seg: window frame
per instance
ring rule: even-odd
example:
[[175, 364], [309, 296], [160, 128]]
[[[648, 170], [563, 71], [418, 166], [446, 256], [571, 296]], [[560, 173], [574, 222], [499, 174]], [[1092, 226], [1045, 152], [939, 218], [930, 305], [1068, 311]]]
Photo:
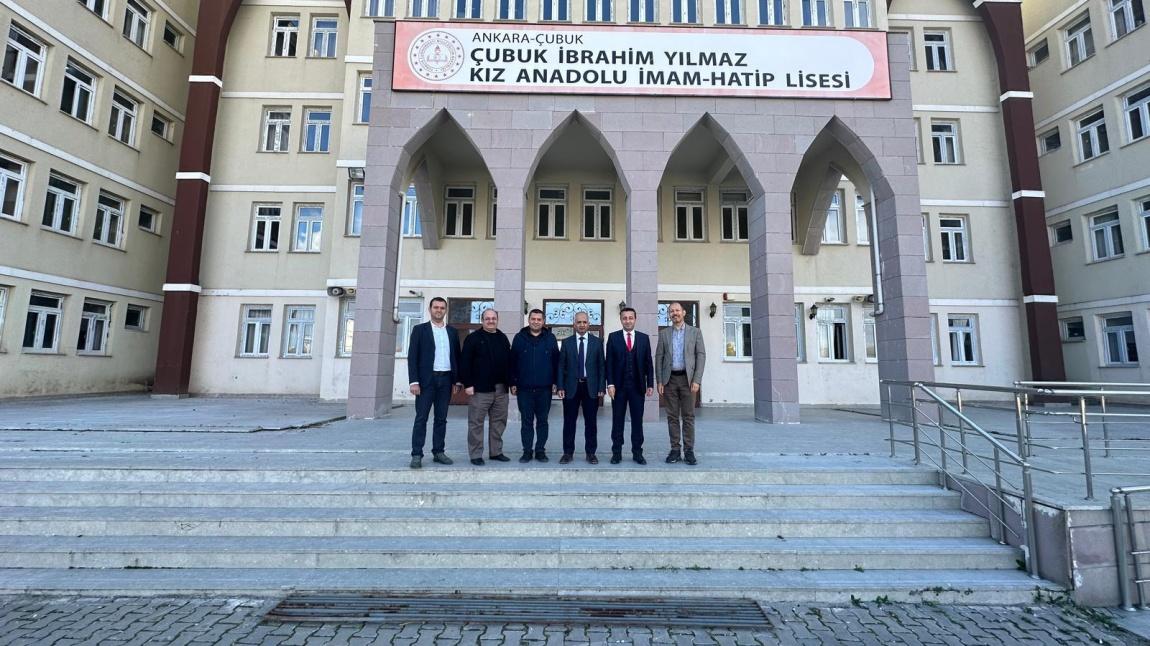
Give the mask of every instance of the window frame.
[[107, 21], [108, 17], [109, 2], [106, 0], [78, 0], [78, 2], [92, 13], [101, 19]]
[[[115, 140], [127, 146], [135, 148], [137, 139], [138, 127], [142, 106], [141, 102], [117, 86], [113, 92], [109, 119], [108, 134]], [[127, 104], [131, 104], [130, 108]]]
[[350, 237], [362, 237], [362, 222], [364, 209], [365, 191], [365, 183], [362, 181], [351, 182], [349, 189], [348, 210], [347, 223], [345, 229], [345, 236]]
[[[1116, 41], [1135, 31], [1144, 25], [1146, 21], [1145, 8], [1142, 4], [1142, 0], [1109, 0], [1107, 10], [1111, 31], [1112, 40]], [[1124, 24], [1124, 30], [1119, 34], [1119, 28], [1118, 16], [1121, 12]]]
[[[91, 125], [93, 120], [98, 81], [99, 77], [69, 56], [66, 62], [61, 92], [60, 111], [85, 124]], [[69, 91], [69, 85], [71, 85], [71, 98], [70, 105], [66, 105]], [[80, 75], [88, 77], [87, 81], [75, 75]], [[77, 112], [83, 112], [84, 116], [80, 116]], [[86, 100], [80, 98], [86, 95]]]
[[124, 0], [124, 23], [121, 33], [125, 38], [144, 51], [148, 51], [150, 43], [152, 17], [155, 11], [139, 0]]
[[[18, 222], [22, 221], [26, 190], [28, 182], [30, 164], [22, 159], [0, 152], [0, 162], [5, 162], [10, 165], [19, 167], [18, 174], [0, 165], [0, 218]], [[13, 184], [16, 186], [15, 195], [12, 200], [7, 200], [8, 191]], [[12, 203], [12, 213], [4, 213], [5, 203]]]
[[[272, 21], [269, 42], [269, 52], [268, 57], [277, 58], [295, 58], [298, 53], [298, 44], [301, 21], [301, 16], [297, 14], [271, 14]], [[289, 24], [294, 20], [294, 25]]]
[[[141, 204], [138, 209], [137, 214], [137, 227], [141, 230], [156, 235], [160, 235], [162, 220], [162, 213], [157, 209]], [[145, 226], [143, 223], [145, 213], [147, 213], [151, 222], [151, 226]]]
[[[287, 359], [313, 359], [315, 338], [316, 316], [316, 305], [289, 304], [284, 306], [283, 321], [283, 332], [281, 336], [281, 351], [280, 358]], [[311, 318], [302, 315], [308, 314]]]
[[796, 349], [796, 361], [799, 363], [806, 363], [807, 361], [805, 320], [806, 322], [806, 309], [802, 302], [795, 302], [794, 306]]
[[[76, 237], [83, 203], [83, 183], [56, 171], [50, 171], [48, 185], [45, 193], [44, 212], [41, 219], [41, 228]], [[65, 215], [63, 205], [71, 201], [71, 211]], [[70, 184], [73, 190], [52, 185], [54, 181], [58, 184]], [[66, 215], [71, 225], [67, 227], [60, 226]], [[49, 209], [51, 209], [51, 221], [46, 222], [49, 218]]]
[[[615, 211], [614, 206], [614, 192], [613, 187], [603, 186], [583, 186], [582, 191], [582, 212], [580, 220], [580, 239], [585, 240], [608, 241], [614, 240], [615, 229], [614, 224]], [[587, 207], [593, 208], [592, 226], [593, 236], [587, 236]], [[607, 199], [591, 198], [587, 197], [591, 192], [607, 191], [608, 195]], [[603, 216], [602, 209], [607, 209], [607, 231], [605, 235], [602, 230]]]
[[[835, 189], [832, 195], [831, 201], [827, 208], [827, 212], [820, 244], [833, 245], [844, 245], [848, 244], [845, 216], [843, 212], [843, 204], [845, 197], [841, 189]], [[839, 234], [839, 239], [833, 239], [829, 237], [832, 221]]]
[[401, 214], [401, 236], [405, 238], [421, 238], [422, 234], [421, 230], [422, 226], [420, 215], [420, 209], [417, 194], [414, 186], [410, 186], [404, 195], [404, 199], [403, 210]]
[[374, 77], [372, 73], [361, 73], [358, 78], [357, 89], [356, 118], [355, 123], [365, 125], [370, 124], [370, 118], [374, 88]]
[[[535, 196], [535, 238], [541, 240], [567, 240], [570, 226], [569, 192], [567, 185], [537, 185]], [[544, 191], [560, 191], [564, 194], [562, 198], [543, 197]], [[547, 230], [544, 234], [542, 224], [545, 218], [547, 222]], [[561, 217], [557, 211], [558, 207], [562, 209]], [[548, 207], [545, 216], [543, 212], [544, 207]]]
[[464, 20], [468, 21], [475, 20], [479, 20], [483, 18], [483, 4], [482, 0], [454, 0], [453, 5], [453, 18], [456, 20]]
[[938, 313], [931, 313], [930, 326], [930, 333], [932, 348], [932, 360], [934, 366], [942, 366], [941, 344], [939, 327], [940, 325]]
[[[960, 122], [955, 119], [931, 119], [930, 124], [931, 132], [932, 160], [935, 165], [963, 165], [963, 159], [961, 141], [961, 129]], [[940, 131], [935, 128], [948, 128], [949, 132]]]
[[[274, 319], [274, 306], [270, 304], [242, 304], [241, 309], [239, 331], [237, 342], [237, 358], [269, 358], [272, 327], [272, 323]], [[253, 330], [256, 335], [251, 338], [256, 342], [254, 347], [250, 352], [248, 349], [249, 329]], [[254, 317], [251, 312], [267, 310], [267, 316]]]
[[336, 358], [351, 358], [354, 347], [355, 296], [342, 296], [339, 303], [339, 323], [336, 347]]
[[831, 14], [830, 0], [801, 0], [801, 22], [803, 27], [830, 27], [833, 23], [833, 18]]
[[[1110, 149], [1109, 140], [1104, 108], [1100, 106], [1075, 120], [1078, 150], [1078, 157], [1079, 163], [1084, 163], [1109, 153]], [[1087, 151], [1091, 153], [1088, 157]]]
[[[1051, 246], [1058, 246], [1068, 244], [1074, 240], [1073, 227], [1070, 219], [1064, 219], [1048, 225]], [[1069, 237], [1062, 238], [1060, 234], [1061, 231], [1069, 231]]]
[[[158, 110], [153, 109], [149, 126], [149, 132], [158, 137], [165, 142], [172, 143], [174, 138], [174, 133], [175, 121]], [[158, 121], [162, 126], [162, 132], [157, 132], [156, 125]]]
[[[406, 358], [408, 354], [411, 331], [414, 326], [423, 322], [423, 314], [424, 310], [422, 298], [399, 298], [397, 305], [396, 345], [395, 354], [396, 358]], [[406, 311], [404, 305], [408, 306]]]
[[[1121, 103], [1124, 119], [1127, 143], [1132, 143], [1146, 139], [1150, 136], [1150, 84], [1143, 84], [1122, 95]], [[1135, 123], [1142, 133], [1135, 137]], [[1143, 96], [1131, 104], [1131, 100], [1141, 93]]]
[[[981, 366], [981, 358], [979, 324], [978, 315], [966, 313], [951, 313], [946, 315], [948, 320], [948, 338], [950, 350], [950, 366]], [[955, 359], [956, 350], [964, 350], [964, 357], [967, 347], [964, 341], [969, 339], [970, 359], [963, 358]], [[956, 326], [954, 322], [961, 319], [967, 319], [968, 325]]]
[[1066, 70], [1077, 66], [1093, 57], [1096, 52], [1096, 45], [1094, 41], [1092, 30], [1092, 23], [1088, 10], [1072, 19], [1062, 30], [1063, 49], [1066, 62]]
[[873, 307], [871, 308], [863, 307], [863, 317], [864, 363], [878, 363], [878, 347], [876, 319]]
[[571, 4], [570, 0], [540, 0], [539, 21], [544, 23], [549, 22], [571, 22]]
[[376, 17], [395, 18], [395, 4], [394, 0], [365, 0], [364, 5], [364, 17]]
[[438, 0], [410, 0], [408, 7], [409, 13], [409, 17], [414, 18], [438, 18]]
[[6, 285], [0, 285], [0, 353], [4, 352], [3, 336], [8, 306], [10, 287]]
[[[19, 25], [13, 21], [9, 26], [9, 31], [5, 43], [5, 60], [9, 55], [9, 50], [15, 50], [16, 57], [12, 71], [12, 77], [0, 76], [4, 82], [26, 93], [39, 98], [42, 91], [48, 52], [48, 46], [46, 42], [38, 37], [33, 35], [31, 31]], [[30, 62], [35, 63], [35, 71], [33, 75], [32, 89], [27, 89], [28, 67]], [[20, 42], [20, 37], [40, 47], [38, 52], [33, 52], [29, 46]]]
[[[699, 187], [674, 187], [673, 194], [672, 224], [675, 242], [708, 242], [708, 237], [707, 215], [706, 210], [707, 197], [705, 188]], [[686, 209], [686, 215], [684, 235], [680, 237], [680, 229], [678, 219], [680, 208]], [[699, 200], [685, 199], [680, 196], [693, 193], [699, 193]], [[696, 227], [695, 209], [699, 214], [699, 223]]]
[[[1117, 206], [1104, 211], [1088, 215], [1089, 242], [1091, 250], [1091, 257], [1093, 262], [1101, 262], [1125, 257], [1125, 242], [1122, 236], [1121, 227], [1121, 217]], [[1100, 241], [1105, 248], [1100, 250]], [[1108, 218], [1100, 222], [1099, 218]]]
[[489, 239], [496, 239], [497, 235], [498, 196], [498, 188], [492, 184], [489, 188], [489, 200], [488, 221], [487, 225], [488, 235]]
[[[33, 290], [30, 296], [25, 322], [25, 327], [21, 343], [22, 352], [30, 354], [61, 354], [60, 347], [62, 322], [64, 315], [64, 305], [66, 297], [62, 294]], [[54, 325], [51, 332], [52, 336], [52, 343], [50, 347], [43, 347], [43, 338], [47, 328], [46, 320], [47, 316], [55, 316]], [[32, 304], [35, 298], [54, 299], [58, 302], [54, 307]], [[28, 340], [28, 329], [33, 315], [35, 315], [34, 332], [31, 346], [25, 345]]]
[[[1055, 152], [1062, 147], [1060, 126], [1055, 126], [1037, 135], [1039, 156]], [[1051, 145], [1051, 138], [1056, 139], [1056, 145]]]
[[[169, 20], [165, 20], [163, 29], [161, 35], [161, 39], [165, 44], [176, 52], [182, 55], [185, 38], [183, 31], [178, 28]], [[168, 37], [169, 33], [175, 35], [170, 41]]]
[[1140, 220], [1141, 226], [1143, 249], [1145, 251], [1150, 251], [1150, 196], [1146, 196], [1135, 200], [1136, 216]]
[[[960, 264], [973, 262], [970, 229], [970, 220], [967, 214], [940, 214], [938, 228], [940, 233], [941, 255], [942, 262], [947, 263]], [[960, 222], [961, 226], [946, 225], [943, 220], [952, 220]]]
[[[1085, 342], [1087, 339], [1085, 321], [1083, 316], [1074, 316], [1059, 319], [1060, 338], [1063, 343], [1074, 343]], [[1076, 335], [1071, 335], [1071, 324], [1076, 322], [1075, 327], [1080, 327], [1080, 334]]]
[[[848, 304], [824, 303], [816, 310], [816, 332], [818, 347], [818, 363], [853, 363], [851, 319], [851, 309]], [[841, 316], [833, 318], [825, 316], [824, 312], [837, 312]], [[840, 326], [842, 333], [841, 344], [835, 344]], [[841, 347], [843, 356], [839, 358], [834, 351], [837, 347]]]
[[[123, 329], [130, 331], [146, 333], [148, 331], [149, 307], [130, 303], [125, 305], [125, 313]], [[134, 325], [129, 322], [129, 317], [132, 312], [138, 312], [138, 322]]]
[[[80, 323], [77, 335], [76, 352], [77, 356], [109, 356], [109, 342], [113, 307], [113, 303], [96, 299], [84, 298], [82, 306]], [[96, 327], [98, 334], [92, 335], [93, 327]], [[103, 312], [98, 312], [95, 308], [103, 308]], [[89, 311], [90, 306], [93, 310]]]
[[956, 71], [956, 65], [952, 43], [951, 29], [924, 29], [923, 34], [925, 70], [929, 72], [951, 72]]
[[[444, 186], [444, 238], [471, 239], [475, 238], [476, 188], [472, 185], [455, 184]], [[453, 209], [455, 214], [454, 218], [455, 228], [450, 227], [452, 221], [449, 214]], [[463, 191], [470, 192], [470, 197], [464, 195]], [[452, 191], [456, 191], [457, 195], [452, 195]]]
[[862, 246], [869, 246], [871, 242], [869, 218], [867, 213], [866, 202], [862, 195], [855, 193], [855, 199], [856, 244]]
[[924, 261], [929, 263], [934, 261], [933, 246], [933, 240], [931, 231], [930, 214], [926, 212], [921, 212], [924, 250]]
[[[1029, 69], [1033, 69], [1050, 59], [1050, 54], [1049, 39], [1043, 38], [1027, 50], [1027, 60]], [[1040, 57], [1040, 51], [1044, 53]]]
[[[291, 145], [290, 141], [293, 118], [293, 111], [292, 107], [270, 106], [264, 106], [261, 132], [261, 140], [259, 152], [280, 154], [289, 153]], [[272, 114], [286, 114], [287, 118], [273, 118]]]
[[[283, 203], [267, 203], [255, 202], [252, 208], [252, 224], [246, 251], [258, 253], [277, 253], [279, 249], [279, 238], [281, 234], [283, 220], [282, 215]], [[270, 234], [265, 230], [260, 238], [260, 228], [275, 230]], [[259, 240], [264, 240], [264, 245], [259, 246]], [[275, 209], [275, 216], [271, 214], [270, 209]], [[269, 209], [268, 213], [260, 213], [264, 209]], [[267, 225], [261, 228], [261, 224]]]
[[[321, 59], [337, 59], [339, 44], [339, 17], [334, 15], [312, 15], [310, 23], [310, 35], [308, 47], [308, 58]], [[325, 25], [321, 27], [321, 23], [330, 23], [334, 21], [334, 27]]]
[[[1138, 367], [1139, 359], [1133, 312], [1128, 311], [1099, 315], [1102, 332], [1102, 338], [1104, 367]], [[1111, 347], [1112, 336], [1116, 333], [1122, 335], [1115, 347]], [[1127, 319], [1131, 322], [1112, 326], [1113, 321]], [[1134, 348], [1134, 357], [1130, 356], [1129, 349], [1132, 344]], [[1112, 355], [1111, 349], [1117, 349], [1119, 357]]]
[[720, 191], [720, 242], [749, 242], [749, 197], [746, 191]]
[[659, 22], [659, 0], [629, 0], [628, 5], [628, 21], [633, 24], [654, 24]]
[[[125, 221], [128, 209], [128, 201], [124, 198], [101, 189], [98, 195], [97, 200], [96, 216], [94, 220], [92, 239], [94, 243], [122, 250], [125, 237]], [[115, 237], [112, 241], [107, 238], [110, 233], [114, 233]], [[118, 203], [118, 208], [108, 203], [110, 202]]]
[[610, 23], [614, 22], [615, 16], [613, 0], [585, 0], [585, 22], [592, 23]]
[[[300, 152], [306, 154], [329, 154], [331, 150], [331, 144], [334, 121], [334, 110], [330, 107], [305, 107], [303, 126], [301, 134]], [[326, 120], [313, 118], [317, 115], [327, 114]]]
[[715, 25], [740, 26], [746, 24], [746, 19], [744, 7], [742, 5], [742, 0], [714, 0]]
[[[317, 254], [322, 253], [325, 203], [296, 203], [293, 209], [293, 219], [291, 253]], [[306, 227], [303, 237], [305, 244], [300, 246], [301, 232]]]
[[671, 25], [696, 25], [701, 24], [701, 17], [699, 7], [699, 0], [670, 0], [671, 4]]
[[[723, 324], [723, 336], [724, 350], [722, 358], [724, 362], [737, 363], [745, 363], [753, 361], [753, 310], [751, 302], [724, 302], [722, 306]], [[736, 327], [736, 336], [733, 340], [730, 335], [732, 325]]]
[[870, 0], [844, 0], [844, 10], [845, 26], [848, 28], [862, 29], [871, 28], [874, 21], [874, 17]]

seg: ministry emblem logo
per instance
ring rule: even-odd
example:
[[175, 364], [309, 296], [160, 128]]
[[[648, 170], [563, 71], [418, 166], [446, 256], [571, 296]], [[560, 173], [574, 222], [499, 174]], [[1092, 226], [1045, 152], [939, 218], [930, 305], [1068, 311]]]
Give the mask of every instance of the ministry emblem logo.
[[430, 81], [441, 81], [449, 78], [459, 71], [463, 64], [465, 54], [463, 46], [459, 40], [447, 32], [439, 31], [431, 31], [417, 37], [412, 43], [409, 52], [409, 58], [413, 71], [421, 77]]

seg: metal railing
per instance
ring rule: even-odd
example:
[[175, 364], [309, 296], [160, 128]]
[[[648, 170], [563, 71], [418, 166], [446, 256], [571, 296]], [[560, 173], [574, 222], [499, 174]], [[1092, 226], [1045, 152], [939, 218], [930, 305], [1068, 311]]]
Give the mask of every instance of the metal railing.
[[[1111, 505], [1117, 561], [1119, 590], [1123, 609], [1134, 610], [1133, 598], [1136, 591], [1141, 608], [1147, 610], [1149, 601], [1144, 586], [1150, 582], [1150, 573], [1143, 574], [1144, 560], [1150, 558], [1150, 547], [1145, 545], [1149, 540], [1142, 540], [1143, 545], [1139, 547], [1139, 534], [1150, 534], [1150, 517], [1141, 520], [1137, 520], [1135, 506], [1131, 504], [1131, 496], [1150, 493], [1150, 486], [1111, 488]], [[1144, 508], [1142, 514], [1150, 516], [1150, 512]], [[1140, 526], [1147, 530], [1143, 532], [1138, 531]], [[1133, 582], [1134, 592], [1130, 591]]]
[[[954, 405], [935, 391], [939, 388], [965, 389], [967, 385], [883, 380], [883, 410], [890, 429], [891, 456], [895, 457], [899, 443], [913, 446], [915, 464], [922, 464], [924, 459], [930, 462], [982, 509], [995, 528], [1000, 543], [1009, 544], [1008, 536], [1012, 536], [1023, 552], [1027, 572], [1037, 579], [1037, 544], [1035, 536], [1032, 468], [1021, 453], [1008, 448], [1000, 439], [977, 424], [964, 411], [964, 401], [960, 393]], [[1012, 527], [1006, 515], [1010, 495], [1021, 500], [1021, 533]], [[989, 494], [986, 501], [961, 478], [952, 476], [952, 458], [957, 453], [961, 467], [961, 475], [974, 481]], [[896, 438], [895, 423], [908, 423], [913, 431], [910, 441]], [[906, 400], [897, 400], [894, 396], [895, 388], [906, 389]], [[997, 392], [1015, 392], [1012, 388], [979, 387]], [[979, 473], [990, 473], [993, 484], [985, 481]], [[900, 409], [907, 414], [900, 421], [894, 409]], [[931, 418], [929, 408], [935, 408], [936, 417]], [[953, 418], [953, 422], [946, 420], [947, 415]]]

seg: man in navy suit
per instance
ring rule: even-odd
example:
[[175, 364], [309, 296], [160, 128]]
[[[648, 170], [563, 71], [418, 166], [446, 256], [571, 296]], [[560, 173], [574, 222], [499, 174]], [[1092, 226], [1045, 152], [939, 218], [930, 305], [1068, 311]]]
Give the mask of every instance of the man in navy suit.
[[558, 394], [563, 400], [564, 417], [563, 436], [563, 453], [559, 464], [569, 464], [572, 460], [575, 447], [576, 422], [581, 409], [584, 417], [585, 433], [585, 446], [587, 461], [592, 464], [597, 464], [597, 424], [598, 398], [604, 394], [605, 383], [603, 343], [597, 336], [588, 333], [589, 319], [587, 312], [578, 312], [573, 316], [575, 334], [563, 340], [560, 353]]
[[459, 391], [458, 371], [460, 356], [458, 336], [454, 328], [446, 324], [447, 301], [440, 297], [435, 297], [430, 301], [429, 310], [431, 320], [413, 327], [408, 347], [408, 367], [410, 391], [416, 398], [416, 413], [412, 434], [412, 447], [410, 467], [416, 469], [421, 468], [429, 414], [434, 405], [434, 419], [432, 441], [433, 461], [440, 464], [449, 465], [453, 462], [445, 453], [446, 420], [451, 394]]
[[648, 335], [635, 330], [637, 315], [633, 308], [625, 307], [620, 312], [620, 318], [623, 329], [610, 333], [606, 346], [606, 373], [607, 393], [612, 399], [612, 464], [619, 464], [622, 459], [625, 417], [629, 408], [631, 423], [631, 448], [634, 461], [639, 464], [646, 464], [642, 449], [644, 439], [643, 430], [643, 416], [645, 397], [651, 397], [654, 391], [654, 376], [651, 347]]

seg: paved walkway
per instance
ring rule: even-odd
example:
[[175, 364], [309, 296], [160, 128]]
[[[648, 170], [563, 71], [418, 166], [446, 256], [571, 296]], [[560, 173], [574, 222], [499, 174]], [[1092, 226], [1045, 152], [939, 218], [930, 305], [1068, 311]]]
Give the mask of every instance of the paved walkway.
[[1149, 642], [1110, 625], [1106, 615], [1095, 615], [1058, 605], [1042, 604], [1020, 607], [985, 607], [882, 604], [873, 600], [846, 607], [834, 607], [782, 604], [763, 607], [771, 626], [768, 631], [532, 624], [334, 624], [261, 622], [261, 616], [275, 604], [273, 599], [109, 598], [86, 597], [0, 597], [0, 644], [36, 646], [171, 644], [393, 644], [402, 646], [511, 645], [556, 646], [560, 644], [594, 644], [702, 646], [742, 646], [784, 644], [845, 644], [856, 645], [929, 644], [968, 646], [1097, 644], [1147, 646]]

